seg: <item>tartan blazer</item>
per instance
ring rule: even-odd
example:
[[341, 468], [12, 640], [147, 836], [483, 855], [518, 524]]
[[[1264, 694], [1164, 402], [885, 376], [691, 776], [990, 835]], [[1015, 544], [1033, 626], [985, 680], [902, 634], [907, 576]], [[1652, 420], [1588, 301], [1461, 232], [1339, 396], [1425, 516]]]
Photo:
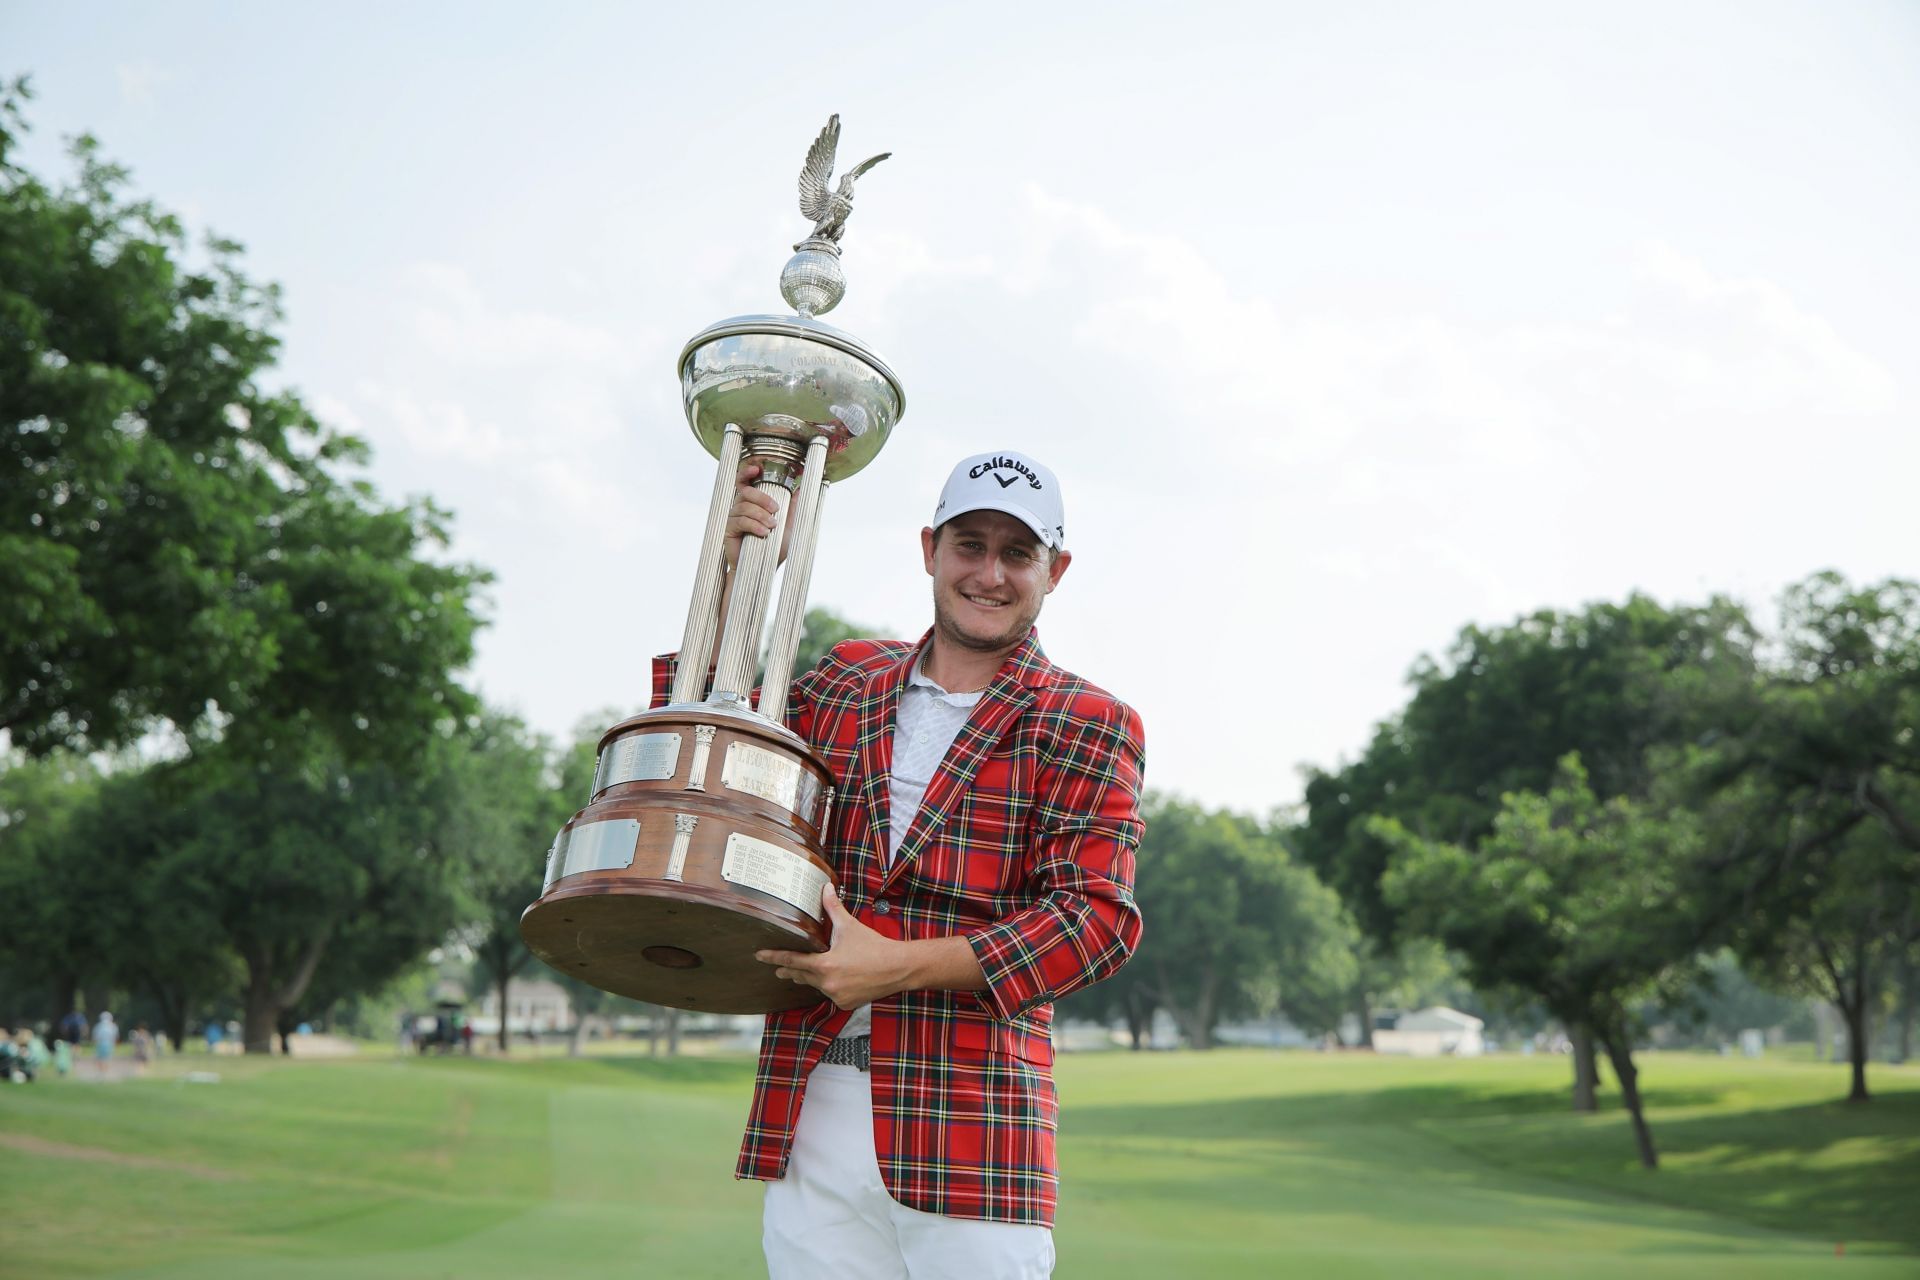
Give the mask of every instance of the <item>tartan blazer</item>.
[[[1050, 664], [1031, 633], [991, 682], [932, 779], [892, 866], [888, 866], [890, 773], [898, 696], [931, 631], [918, 642], [844, 642], [791, 686], [788, 725], [819, 752], [836, 777], [836, 800], [825, 842], [846, 910], [883, 935], [905, 939], [967, 936], [989, 985], [982, 992], [908, 991], [873, 1003], [870, 1050], [875, 1145], [883, 1181], [895, 1199], [912, 1208], [956, 1217], [1052, 1226], [1055, 1208], [1057, 1099], [1052, 1078], [1051, 1001], [1117, 971], [1137, 946], [1143, 924], [1133, 894], [1144, 754], [1142, 724], [1132, 709], [1093, 685]], [[823, 999], [818, 1005], [768, 1015], [736, 1177], [776, 1181], [784, 1176], [808, 1075], [849, 1015]], [[671, 658], [655, 662], [655, 706], [665, 703], [673, 674]]]

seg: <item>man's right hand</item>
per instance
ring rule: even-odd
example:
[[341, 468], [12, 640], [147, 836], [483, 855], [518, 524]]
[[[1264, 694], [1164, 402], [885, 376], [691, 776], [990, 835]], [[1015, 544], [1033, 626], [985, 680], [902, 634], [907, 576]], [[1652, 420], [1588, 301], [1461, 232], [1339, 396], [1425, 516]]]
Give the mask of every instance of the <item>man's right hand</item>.
[[[743, 536], [766, 537], [772, 533], [778, 512], [774, 498], [756, 488], [755, 483], [763, 472], [759, 462], [749, 460], [742, 465], [738, 473], [738, 481], [726, 528], [725, 558], [729, 572], [738, 566]], [[782, 555], [784, 560], [785, 547], [783, 538]]]

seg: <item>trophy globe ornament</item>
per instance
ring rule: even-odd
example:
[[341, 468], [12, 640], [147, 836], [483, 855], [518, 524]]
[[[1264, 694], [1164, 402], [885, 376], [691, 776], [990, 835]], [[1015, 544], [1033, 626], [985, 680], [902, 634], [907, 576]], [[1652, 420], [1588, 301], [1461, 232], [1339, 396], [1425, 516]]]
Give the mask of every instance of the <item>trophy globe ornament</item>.
[[833, 309], [845, 294], [845, 280], [839, 264], [839, 242], [852, 209], [855, 184], [861, 175], [890, 156], [890, 152], [870, 157], [843, 174], [837, 188], [829, 186], [839, 140], [840, 118], [835, 113], [810, 147], [798, 181], [801, 214], [816, 221], [810, 236], [794, 246], [795, 253], [781, 273], [781, 293], [786, 302], [802, 316], [820, 316]]
[[[824, 851], [834, 812], [834, 774], [784, 721], [826, 490], [871, 463], [905, 411], [898, 377], [862, 341], [817, 319], [845, 296], [839, 250], [858, 178], [891, 153], [863, 160], [830, 185], [841, 125], [835, 114], [810, 147], [799, 180], [801, 212], [815, 223], [781, 273], [781, 291], [794, 315], [741, 315], [712, 324], [688, 341], [678, 361], [684, 408], [693, 436], [717, 461], [690, 603], [667, 704], [626, 719], [603, 733], [587, 804], [560, 829], [547, 853], [542, 894], [523, 914], [519, 928], [531, 952], [556, 969], [613, 993], [656, 1004], [709, 1012], [765, 1012], [815, 1003], [819, 992], [779, 979], [753, 956], [760, 949], [823, 951], [832, 941], [821, 898], [835, 876]], [[729, 577], [725, 529], [740, 469], [749, 460], [761, 467], [756, 487], [774, 500], [778, 515], [772, 535], [746, 538]]]

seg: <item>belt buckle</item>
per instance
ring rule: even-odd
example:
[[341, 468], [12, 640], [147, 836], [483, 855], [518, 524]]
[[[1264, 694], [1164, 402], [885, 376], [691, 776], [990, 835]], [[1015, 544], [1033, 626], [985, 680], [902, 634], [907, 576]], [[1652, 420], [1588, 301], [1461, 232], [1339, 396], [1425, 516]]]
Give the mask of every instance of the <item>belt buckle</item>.
[[829, 1045], [821, 1060], [822, 1065], [843, 1065], [852, 1066], [863, 1073], [870, 1071], [870, 1035], [835, 1038]]

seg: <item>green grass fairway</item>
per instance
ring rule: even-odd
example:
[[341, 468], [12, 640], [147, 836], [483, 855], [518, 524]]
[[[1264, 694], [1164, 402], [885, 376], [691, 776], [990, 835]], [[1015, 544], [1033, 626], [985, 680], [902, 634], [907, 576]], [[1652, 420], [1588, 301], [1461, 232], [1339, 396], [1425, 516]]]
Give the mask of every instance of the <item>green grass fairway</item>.
[[[1565, 1059], [1399, 1060], [1227, 1050], [1210, 1054], [1069, 1056], [1061, 1061], [1063, 1192], [1058, 1240], [1061, 1276], [1802, 1276], [1841, 1268], [1849, 1276], [1920, 1276], [1920, 1070], [1875, 1067], [1876, 1102], [1846, 1108], [1841, 1070], [1819, 1064], [1653, 1055], [1645, 1063], [1654, 1130], [1667, 1166], [1652, 1176], [1637, 1170], [1623, 1114], [1568, 1115]], [[745, 1060], [396, 1060], [376, 1054], [342, 1061], [216, 1060], [220, 1084], [186, 1084], [174, 1064], [144, 1080], [0, 1088], [0, 1276], [315, 1277], [745, 1276], [759, 1273], [758, 1186], [729, 1178], [751, 1073]]]

